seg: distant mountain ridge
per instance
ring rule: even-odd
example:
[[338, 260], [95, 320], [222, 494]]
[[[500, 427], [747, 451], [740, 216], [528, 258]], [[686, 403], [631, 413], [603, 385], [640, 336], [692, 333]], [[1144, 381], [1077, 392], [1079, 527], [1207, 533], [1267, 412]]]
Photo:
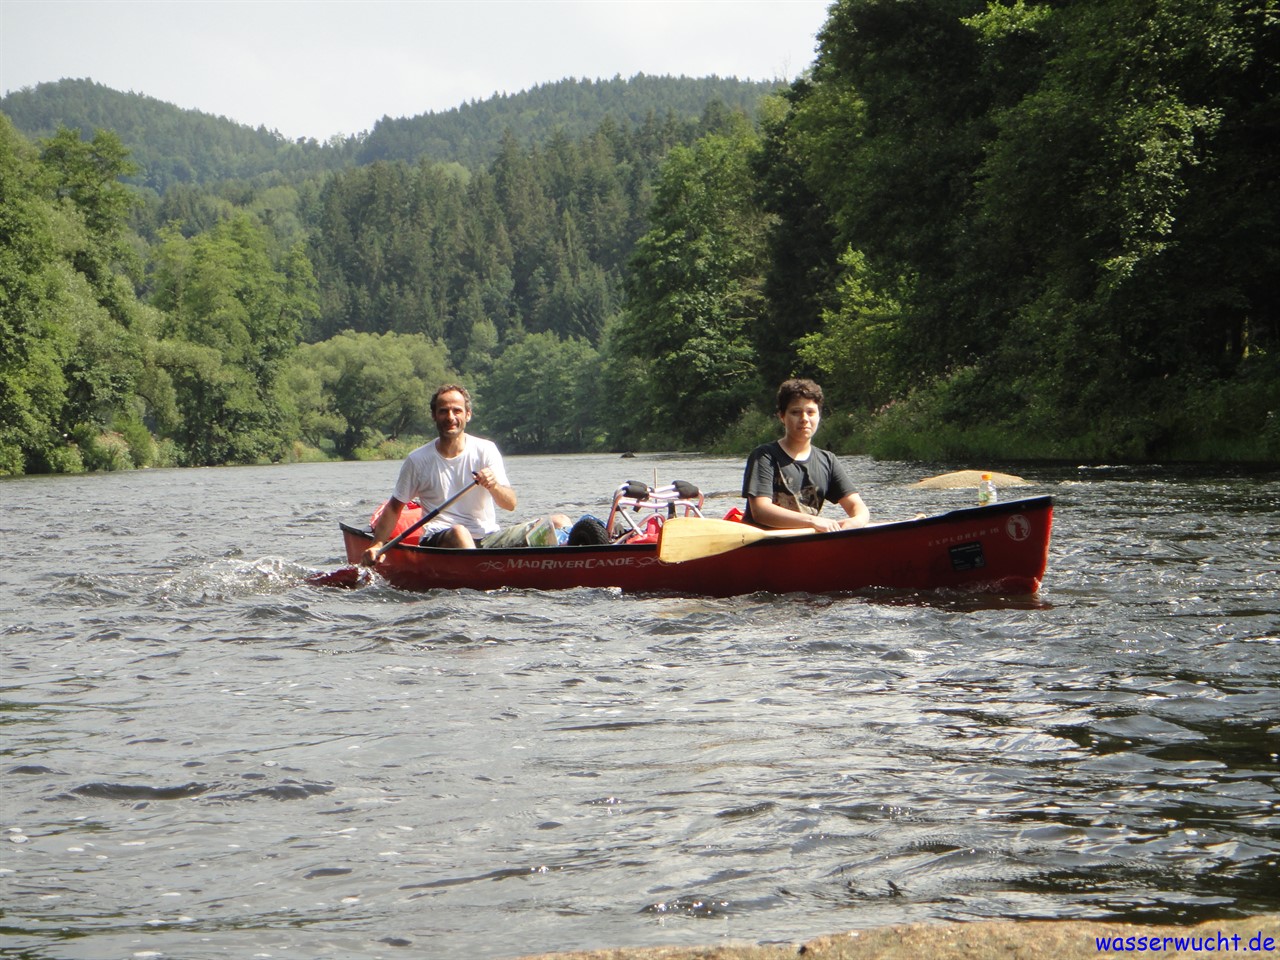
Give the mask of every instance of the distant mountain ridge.
[[654, 121], [661, 123], [671, 116], [678, 121], [698, 120], [712, 103], [753, 114], [761, 97], [782, 87], [783, 81], [750, 81], [717, 77], [691, 78], [638, 74], [627, 80], [617, 76], [610, 80], [569, 79], [543, 84], [513, 95], [498, 95], [483, 101], [473, 101], [447, 111], [397, 119], [383, 117], [358, 147], [359, 163], [395, 159], [413, 162], [424, 154], [441, 161], [455, 161], [469, 167], [487, 164], [494, 156], [503, 136], [509, 131], [520, 142], [544, 142], [557, 130], [573, 141], [594, 131], [606, 117], [635, 128]]
[[65, 79], [15, 91], [0, 100], [0, 108], [20, 132], [32, 139], [49, 137], [61, 127], [80, 129], [87, 138], [97, 129], [107, 129], [117, 134], [143, 172], [133, 180], [160, 193], [175, 183], [201, 185], [224, 180], [251, 179], [274, 169], [289, 174], [305, 174], [340, 168], [351, 160], [352, 146], [322, 145], [314, 141], [293, 142], [264, 127], [252, 128], [222, 117], [180, 107], [143, 94], [119, 92], [89, 79]]
[[61, 127], [79, 128], [86, 137], [101, 128], [116, 132], [142, 170], [136, 181], [161, 193], [176, 182], [199, 185], [228, 180], [250, 180], [263, 175], [305, 176], [381, 160], [456, 162], [471, 169], [488, 163], [496, 155], [503, 137], [509, 133], [520, 142], [544, 143], [558, 132], [575, 139], [596, 129], [607, 117], [624, 126], [696, 120], [712, 105], [753, 113], [761, 97], [779, 88], [785, 81], [747, 81], [731, 78], [638, 76], [600, 81], [565, 79], [511, 95], [499, 95], [445, 111], [406, 118], [382, 117], [367, 134], [319, 142], [313, 139], [290, 140], [263, 126], [255, 128], [196, 110], [181, 108], [145, 94], [120, 92], [90, 79], [65, 79], [15, 91], [0, 99], [0, 108], [29, 139], [48, 137]]

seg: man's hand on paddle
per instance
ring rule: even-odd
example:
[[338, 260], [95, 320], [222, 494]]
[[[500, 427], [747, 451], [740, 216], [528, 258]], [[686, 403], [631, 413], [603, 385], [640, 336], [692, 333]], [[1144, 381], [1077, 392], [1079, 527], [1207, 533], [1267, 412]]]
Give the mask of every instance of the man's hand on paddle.
[[404, 504], [392, 496], [387, 502], [378, 518], [373, 530], [374, 541], [364, 552], [361, 559], [361, 566], [375, 567], [379, 559], [378, 551], [387, 539], [391, 537], [404, 505]]
[[507, 511], [514, 511], [518, 502], [516, 492], [512, 487], [503, 485], [499, 482], [493, 469], [486, 467], [472, 473], [476, 483], [488, 492], [498, 506]]

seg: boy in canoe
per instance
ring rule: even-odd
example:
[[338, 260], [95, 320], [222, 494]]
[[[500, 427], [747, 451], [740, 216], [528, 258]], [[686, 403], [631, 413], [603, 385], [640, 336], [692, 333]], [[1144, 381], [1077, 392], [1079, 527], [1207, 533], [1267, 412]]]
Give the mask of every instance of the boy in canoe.
[[[742, 494], [747, 504], [743, 521], [767, 528], [810, 528], [817, 532], [864, 527], [870, 521], [870, 513], [843, 464], [832, 453], [811, 444], [821, 421], [823, 393], [819, 384], [807, 379], [789, 379], [780, 386], [777, 396], [777, 414], [784, 430], [783, 438], [759, 446], [749, 455], [744, 473]], [[836, 503], [848, 516], [839, 520], [821, 516], [820, 512], [825, 502]]]

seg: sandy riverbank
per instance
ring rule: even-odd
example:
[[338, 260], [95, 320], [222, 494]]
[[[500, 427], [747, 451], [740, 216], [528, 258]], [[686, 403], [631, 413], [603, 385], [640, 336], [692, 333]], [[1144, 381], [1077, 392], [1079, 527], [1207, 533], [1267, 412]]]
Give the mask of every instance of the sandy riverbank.
[[[1129, 957], [1280, 957], [1280, 914], [1252, 918], [1210, 922], [1192, 926], [1139, 926], [1106, 921], [1046, 921], [913, 924], [823, 936], [804, 943], [764, 946], [736, 944], [694, 947], [627, 948], [536, 955], [520, 960], [779, 960], [800, 956], [808, 960], [1003, 960], [1100, 960]], [[1098, 948], [1099, 937], [1124, 938], [1110, 950]]]

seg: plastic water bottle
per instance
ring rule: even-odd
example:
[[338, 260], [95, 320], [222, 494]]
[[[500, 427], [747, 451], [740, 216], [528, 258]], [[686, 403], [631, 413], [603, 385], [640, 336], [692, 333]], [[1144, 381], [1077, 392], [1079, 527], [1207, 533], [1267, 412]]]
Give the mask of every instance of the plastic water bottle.
[[997, 490], [990, 473], [982, 473], [978, 488], [978, 502], [979, 506], [986, 506], [991, 504], [995, 504], [998, 500], [998, 495]]

